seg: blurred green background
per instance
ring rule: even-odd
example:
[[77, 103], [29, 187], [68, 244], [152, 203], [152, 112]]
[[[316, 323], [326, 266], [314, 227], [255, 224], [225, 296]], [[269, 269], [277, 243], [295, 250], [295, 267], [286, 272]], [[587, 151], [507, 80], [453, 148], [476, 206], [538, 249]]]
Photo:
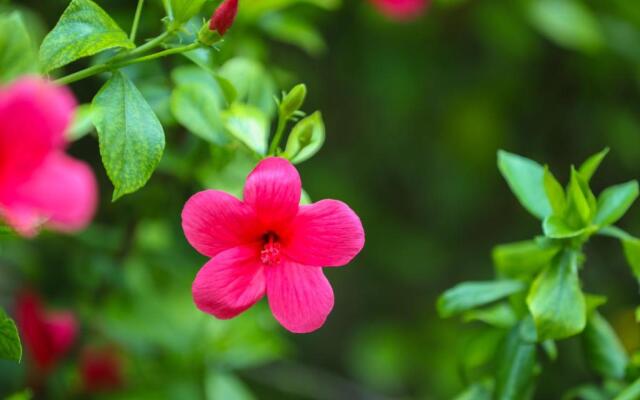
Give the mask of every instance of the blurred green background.
[[[304, 110], [322, 109], [327, 129], [327, 141], [319, 155], [299, 166], [305, 189], [312, 199], [334, 198], [343, 200], [359, 213], [367, 234], [366, 248], [349, 267], [325, 270], [336, 294], [335, 308], [323, 328], [310, 335], [291, 335], [273, 321], [265, 301], [232, 321], [218, 321], [196, 310], [191, 301], [190, 283], [205, 260], [186, 243], [180, 227], [180, 211], [187, 197], [205, 187], [237, 188], [251, 165], [236, 159], [231, 169], [219, 166], [222, 155], [179, 127], [166, 109], [171, 86], [168, 70], [189, 61], [178, 57], [129, 71], [166, 126], [168, 144], [161, 166], [144, 189], [111, 204], [110, 185], [100, 163], [96, 138], [90, 135], [72, 145], [71, 153], [91, 163], [102, 185], [99, 215], [88, 230], [74, 237], [45, 233], [34, 241], [0, 237], [0, 302], [9, 309], [18, 288], [35, 287], [50, 307], [75, 311], [83, 326], [77, 346], [51, 378], [45, 391], [50, 399], [89, 396], [78, 392], [77, 355], [83, 345], [116, 345], [126, 380], [121, 388], [94, 396], [107, 398], [310, 399], [451, 399], [466, 386], [459, 365], [478, 326], [438, 318], [434, 304], [440, 292], [460, 281], [492, 277], [490, 251], [495, 244], [529, 238], [540, 232], [540, 226], [515, 200], [495, 167], [496, 150], [503, 148], [549, 164], [561, 181], [566, 181], [570, 165], [607, 146], [612, 150], [593, 183], [594, 190], [637, 177], [640, 170], [640, 3], [627, 0], [536, 0], [500, 1], [440, 0], [414, 20], [400, 23], [383, 16], [366, 0], [286, 2], [288, 6], [252, 13], [262, 0], [240, 0], [240, 17], [214, 61], [218, 65], [237, 55], [259, 62], [279, 92], [304, 81], [310, 91]], [[638, 289], [615, 242], [598, 239], [590, 248], [583, 275], [587, 291], [610, 297], [603, 310], [629, 350], [640, 349], [640, 331], [632, 316]], [[561, 341], [559, 361], [547, 364], [538, 384], [537, 400], [557, 398], [568, 388], [596, 378], [586, 370], [577, 341]], [[66, 6], [67, 0], [4, 0], [3, 9], [21, 8], [38, 38], [52, 28]], [[23, 389], [28, 359], [20, 366], [0, 361], [0, 396]], [[139, 37], [150, 37], [161, 32], [162, 2], [148, 0]], [[127, 30], [136, 4], [129, 0], [98, 1]], [[89, 102], [104, 80], [95, 78], [71, 85], [81, 103]], [[640, 233], [640, 211], [636, 206], [620, 224], [631, 233]]]

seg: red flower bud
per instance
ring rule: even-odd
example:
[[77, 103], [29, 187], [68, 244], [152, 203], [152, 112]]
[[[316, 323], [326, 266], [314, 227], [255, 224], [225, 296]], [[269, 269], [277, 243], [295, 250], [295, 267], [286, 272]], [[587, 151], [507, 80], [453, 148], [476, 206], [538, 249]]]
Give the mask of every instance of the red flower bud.
[[84, 349], [80, 361], [80, 371], [82, 380], [83, 388], [87, 393], [95, 393], [106, 392], [119, 389], [124, 385], [124, 380], [122, 374], [122, 367], [120, 358], [117, 349], [109, 347], [99, 348], [93, 348], [89, 347]]
[[215, 11], [210, 21], [209, 25], [210, 31], [217, 31], [220, 36], [224, 36], [227, 30], [232, 26], [237, 14], [238, 8], [238, 0], [225, 0]]
[[39, 372], [45, 375], [52, 371], [61, 358], [69, 351], [76, 337], [78, 325], [74, 315], [68, 312], [51, 313], [44, 308], [39, 297], [33, 292], [24, 291], [18, 298], [16, 304], [16, 319], [25, 346]]

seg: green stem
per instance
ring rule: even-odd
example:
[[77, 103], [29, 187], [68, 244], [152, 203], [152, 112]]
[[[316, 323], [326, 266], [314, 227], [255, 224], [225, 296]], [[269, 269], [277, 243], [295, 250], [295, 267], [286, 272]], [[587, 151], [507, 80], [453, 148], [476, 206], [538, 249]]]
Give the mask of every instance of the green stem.
[[118, 55], [110, 60], [111, 63], [142, 54], [162, 44], [162, 42], [172, 34], [175, 32], [171, 30], [166, 31], [142, 45], [137, 47], [129, 52], [126, 52]]
[[111, 68], [111, 66], [107, 64], [99, 64], [79, 71], [63, 77], [56, 80], [55, 83], [62, 85], [66, 85], [89, 77], [100, 73], [105, 72]]
[[170, 0], [163, 0], [163, 4], [165, 9], [165, 11], [170, 20], [172, 21], [174, 17], [173, 14], [172, 6]]
[[129, 37], [131, 42], [134, 43], [136, 38], [138, 28], [144, 2], [144, 0], [138, 0], [138, 4], [135, 13], [134, 20], [132, 26], [131, 32]]
[[174, 54], [179, 54], [197, 49], [202, 45], [198, 42], [195, 42], [188, 45], [177, 47], [171, 48], [155, 53], [145, 56], [124, 61], [115, 65], [116, 68], [138, 63], [152, 60]]
[[161, 58], [169, 55], [182, 53], [197, 49], [202, 45], [198, 41], [191, 44], [179, 47], [172, 48], [145, 56], [115, 63], [108, 63], [96, 65], [66, 76], [65, 76], [55, 81], [59, 84], [65, 85], [93, 76], [100, 73], [115, 69], [118, 69], [130, 65]]
[[279, 115], [276, 131], [273, 138], [269, 148], [269, 155], [275, 155], [275, 154], [282, 139], [284, 132], [285, 126], [286, 128], [287, 119], [281, 117], [283, 115]]

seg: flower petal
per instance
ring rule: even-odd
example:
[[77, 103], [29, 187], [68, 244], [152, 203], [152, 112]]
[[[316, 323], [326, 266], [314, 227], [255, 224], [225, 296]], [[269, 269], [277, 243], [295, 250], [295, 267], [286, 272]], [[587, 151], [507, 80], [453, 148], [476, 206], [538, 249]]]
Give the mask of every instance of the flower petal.
[[64, 134], [73, 117], [74, 109], [76, 105], [74, 98], [69, 90], [38, 78], [29, 77], [20, 79], [9, 86], [0, 90], [0, 186], [12, 185], [28, 177], [51, 151], [62, 148], [66, 142]]
[[193, 283], [192, 290], [194, 301], [197, 307], [204, 312], [211, 314], [220, 319], [228, 319], [234, 317], [247, 309], [261, 299], [265, 291], [264, 267], [258, 260], [259, 248], [252, 246], [241, 246], [222, 252], [208, 262], [198, 273]]
[[292, 259], [305, 265], [324, 266], [341, 266], [347, 264], [360, 252], [364, 245], [365, 235], [360, 219], [346, 204], [335, 200], [323, 200], [310, 205], [301, 206], [293, 225], [291, 237], [285, 249], [285, 254]]
[[217, 190], [207, 190], [194, 194], [186, 203], [182, 212], [182, 227], [188, 242], [198, 251], [204, 255], [212, 257], [223, 251], [259, 240], [260, 233], [257, 226], [257, 219], [252, 208], [231, 195]]
[[264, 224], [266, 229], [279, 229], [289, 224], [297, 214], [301, 195], [301, 180], [297, 170], [289, 161], [282, 158], [272, 157], [262, 160], [248, 176], [244, 190], [244, 201], [255, 209], [260, 220]]
[[76, 231], [85, 227], [94, 215], [97, 203], [97, 184], [94, 176], [88, 165], [65, 155], [61, 152], [56, 152], [48, 157], [40, 167], [36, 169], [30, 178], [21, 184], [14, 187], [12, 192], [5, 192], [4, 196], [0, 197], [0, 212], [11, 226], [23, 235], [30, 236], [36, 233], [38, 226], [43, 223], [56, 230], [63, 231]]
[[270, 307], [276, 319], [288, 330], [294, 333], [308, 333], [318, 329], [323, 325], [334, 304], [334, 294], [331, 286], [320, 267], [314, 267], [298, 264], [292, 261], [287, 260], [278, 265], [266, 267], [267, 295]]

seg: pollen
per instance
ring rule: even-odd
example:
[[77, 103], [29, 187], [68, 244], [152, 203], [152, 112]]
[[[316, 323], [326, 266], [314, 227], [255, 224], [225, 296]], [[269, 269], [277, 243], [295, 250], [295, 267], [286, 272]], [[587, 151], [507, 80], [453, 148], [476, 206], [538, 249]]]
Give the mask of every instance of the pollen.
[[264, 243], [262, 249], [260, 253], [260, 259], [263, 264], [268, 265], [278, 265], [281, 261], [281, 245], [276, 234], [270, 232], [265, 234], [263, 238]]

